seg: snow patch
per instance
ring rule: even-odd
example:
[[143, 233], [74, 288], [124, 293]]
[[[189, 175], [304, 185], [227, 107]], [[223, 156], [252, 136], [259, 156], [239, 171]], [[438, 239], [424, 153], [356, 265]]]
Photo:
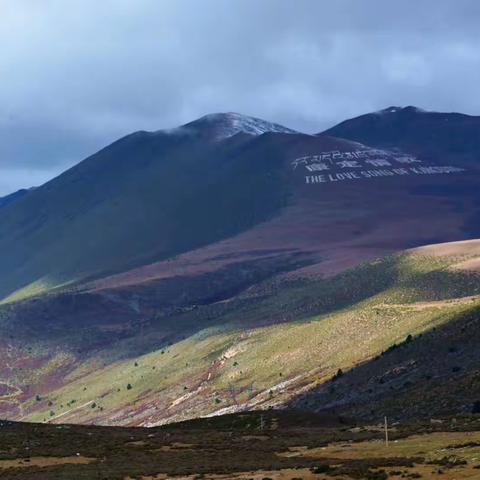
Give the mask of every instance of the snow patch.
[[194, 121], [170, 131], [168, 133], [190, 133], [205, 131], [211, 133], [216, 140], [220, 140], [228, 138], [240, 133], [245, 133], [250, 135], [257, 136], [268, 132], [279, 133], [286, 133], [290, 134], [298, 132], [278, 124], [253, 117], [231, 112], [229, 113], [218, 113], [206, 115]]
[[392, 106], [378, 111], [373, 112], [374, 115], [379, 115], [381, 116], [396, 113], [403, 111], [408, 111], [418, 113], [429, 113], [428, 111], [417, 107], [412, 106], [402, 107], [396, 106]]

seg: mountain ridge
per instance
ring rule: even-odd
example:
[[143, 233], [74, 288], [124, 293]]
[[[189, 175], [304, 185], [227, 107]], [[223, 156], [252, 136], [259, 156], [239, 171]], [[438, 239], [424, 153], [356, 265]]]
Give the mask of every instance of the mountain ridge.
[[346, 120], [322, 132], [335, 136], [361, 142], [373, 146], [389, 148], [395, 147], [430, 158], [441, 155], [450, 159], [457, 158], [470, 165], [478, 165], [478, 159], [480, 152], [480, 141], [476, 134], [480, 127], [480, 116], [468, 115], [454, 112], [450, 113], [427, 111], [411, 106], [406, 107], [392, 107]]
[[[11, 254], [2, 261], [3, 272], [9, 271], [8, 277], [2, 277], [0, 269], [0, 297], [10, 300], [120, 272], [158, 261], [236, 236], [269, 222], [288, 217], [290, 210], [297, 208], [300, 215], [309, 216], [313, 226], [323, 221], [312, 212], [316, 204], [345, 203], [341, 197], [358, 197], [355, 203], [377, 194], [367, 188], [380, 181], [389, 184], [410, 202], [415, 198], [407, 189], [415, 187], [422, 192], [438, 188], [449, 203], [459, 201], [458, 194], [447, 191], [448, 179], [415, 177], [423, 173], [452, 172], [459, 168], [471, 167], [471, 163], [448, 154], [446, 160], [456, 167], [436, 167], [443, 159], [407, 157], [404, 152], [377, 150], [354, 139], [342, 139], [323, 134], [315, 136], [303, 134], [270, 122], [232, 113], [205, 116], [172, 130], [153, 132], [136, 132], [118, 140], [34, 191], [21, 203], [8, 205], [0, 212], [0, 246]], [[467, 173], [459, 177], [464, 185], [461, 195], [476, 196]], [[372, 164], [360, 173], [371, 182], [361, 186], [356, 168], [363, 162]], [[390, 165], [400, 162], [399, 169], [381, 169], [374, 165]], [[438, 235], [435, 240], [444, 241], [456, 239], [449, 235]], [[331, 183], [316, 187], [304, 184], [309, 181]], [[419, 244], [411, 241], [398, 246], [403, 249]], [[102, 235], [97, 238], [97, 224], [102, 224]], [[329, 164], [318, 160], [321, 151]], [[322, 175], [326, 168], [336, 173]], [[225, 124], [227, 137], [218, 137], [219, 132], [225, 134]], [[351, 170], [344, 173], [343, 167], [349, 165]], [[434, 238], [422, 238], [423, 244]], [[377, 252], [388, 253], [382, 246]], [[367, 209], [381, 208], [370, 204]]]

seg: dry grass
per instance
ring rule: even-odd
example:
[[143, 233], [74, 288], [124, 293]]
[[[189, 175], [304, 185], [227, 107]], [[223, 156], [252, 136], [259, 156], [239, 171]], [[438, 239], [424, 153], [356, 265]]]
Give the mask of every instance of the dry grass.
[[37, 467], [45, 467], [59, 465], [83, 465], [91, 463], [97, 460], [96, 458], [86, 457], [79, 455], [75, 456], [61, 457], [51, 457], [47, 456], [39, 457], [29, 457], [6, 460], [0, 460], [0, 470], [7, 469], [13, 469]]

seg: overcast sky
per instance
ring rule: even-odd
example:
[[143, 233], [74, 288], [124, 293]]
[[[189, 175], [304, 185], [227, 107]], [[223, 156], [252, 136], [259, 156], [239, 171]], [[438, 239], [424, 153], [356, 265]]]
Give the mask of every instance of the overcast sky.
[[318, 132], [344, 119], [392, 105], [415, 105], [426, 109], [480, 114], [480, 0], [421, 0], [404, 2], [377, 0], [0, 0], [0, 196], [23, 186], [38, 185], [121, 136], [139, 129], [153, 130], [172, 127], [211, 112], [232, 111], [261, 117], [307, 132]]

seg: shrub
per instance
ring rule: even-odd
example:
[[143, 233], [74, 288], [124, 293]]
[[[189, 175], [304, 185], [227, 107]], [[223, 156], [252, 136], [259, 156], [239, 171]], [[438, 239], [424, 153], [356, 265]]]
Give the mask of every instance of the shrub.
[[342, 369], [340, 368], [332, 378], [332, 381], [335, 381], [344, 375], [344, 373]]

